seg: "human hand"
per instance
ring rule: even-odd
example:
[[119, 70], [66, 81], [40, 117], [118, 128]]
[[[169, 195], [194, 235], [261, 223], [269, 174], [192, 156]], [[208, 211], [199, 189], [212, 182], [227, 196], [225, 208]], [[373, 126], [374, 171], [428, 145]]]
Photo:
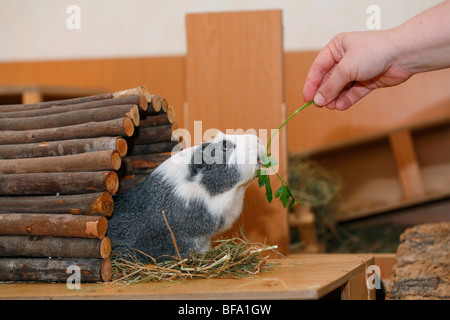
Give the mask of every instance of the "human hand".
[[367, 32], [361, 32], [341, 33], [334, 37], [325, 48], [321, 50], [310, 69], [304, 86], [303, 93], [305, 101], [310, 101], [314, 99], [314, 103], [318, 106], [325, 106], [329, 109], [345, 110], [376, 88], [393, 86], [402, 83], [411, 77], [413, 73], [406, 70], [400, 64], [396, 58], [399, 54], [396, 50], [396, 46], [389, 32], [385, 31], [371, 31]]

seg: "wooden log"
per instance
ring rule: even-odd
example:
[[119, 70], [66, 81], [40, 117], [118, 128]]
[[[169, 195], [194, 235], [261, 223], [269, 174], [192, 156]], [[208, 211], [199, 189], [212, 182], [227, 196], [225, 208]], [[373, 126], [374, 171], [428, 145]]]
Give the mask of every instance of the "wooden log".
[[135, 105], [139, 106], [139, 110], [146, 111], [150, 102], [144, 95], [140, 96], [132, 96], [116, 98], [98, 101], [94, 101], [76, 104], [66, 105], [65, 106], [48, 108], [25, 111], [6, 112], [0, 113], [0, 118], [21, 118], [34, 117], [54, 115], [63, 113], [95, 109], [111, 106], [120, 105]]
[[148, 144], [131, 145], [130, 155], [136, 155], [151, 154], [158, 153], [173, 152], [177, 152], [181, 150], [181, 144], [177, 141], [162, 141], [164, 142], [159, 142]]
[[128, 146], [125, 139], [118, 137], [97, 137], [99, 138], [77, 139], [24, 144], [0, 145], [0, 159], [9, 159], [30, 158], [56, 156], [71, 155], [76, 154], [106, 150], [113, 150], [118, 152], [121, 157], [125, 156], [128, 151]]
[[71, 237], [82, 238], [97, 238], [101, 239], [105, 236], [107, 228], [107, 219], [102, 216], [85, 216], [62, 214], [21, 214], [0, 214], [0, 235], [18, 235], [41, 236]]
[[65, 282], [75, 273], [70, 269], [74, 266], [80, 268], [80, 282], [93, 282], [110, 281], [112, 278], [112, 266], [109, 259], [94, 259], [72, 258], [57, 259], [37, 258], [2, 258], [0, 261], [0, 281], [28, 281], [51, 282]]
[[125, 117], [129, 117], [137, 127], [139, 124], [139, 110], [138, 105], [128, 104], [126, 105], [115, 105], [103, 107], [84, 110], [80, 110], [61, 113], [51, 115], [21, 118], [6, 118], [0, 119], [0, 127], [3, 130], [10, 130], [15, 131], [40, 129], [62, 127], [73, 125], [82, 124], [89, 122], [98, 122], [111, 120]]
[[150, 115], [146, 117], [141, 119], [139, 128], [145, 128], [155, 126], [165, 125], [170, 124], [174, 122], [174, 116], [171, 110], [173, 110], [174, 109], [169, 109], [170, 113], [163, 113], [155, 115]]
[[112, 93], [113, 97], [114, 98], [136, 95], [145, 95], [149, 102], [150, 100], [151, 102], [151, 95], [148, 90], [146, 86], [139, 86], [139, 87], [128, 89]]
[[119, 98], [131, 96], [139, 96], [144, 95], [149, 103], [151, 100], [151, 96], [146, 87], [142, 86], [140, 87], [124, 90], [118, 92], [101, 94], [83, 97], [66, 99], [54, 101], [48, 101], [36, 103], [13, 104], [7, 105], [0, 105], [0, 112], [6, 112], [25, 111], [43, 109], [84, 103], [103, 100], [109, 100], [115, 98]]
[[94, 193], [106, 191], [112, 194], [117, 192], [119, 183], [117, 174], [113, 171], [101, 171], [99, 172], [84, 172], [62, 173], [38, 173], [16, 174], [0, 175], [0, 195], [44, 195], [67, 194], [75, 194]]
[[40, 129], [23, 131], [0, 131], [0, 145], [13, 144], [26, 144], [47, 141], [51, 141], [88, 138], [107, 136], [122, 136], [129, 137], [133, 135], [134, 131], [134, 125], [131, 119], [127, 117], [101, 122], [89, 122], [84, 124], [55, 128]]
[[161, 110], [162, 108], [161, 99], [159, 95], [152, 95], [151, 97], [151, 101], [148, 105], [148, 109], [146, 111], [147, 114], [157, 114], [162, 111]]
[[76, 258], [105, 259], [109, 258], [111, 251], [111, 243], [108, 237], [101, 239], [77, 238], [49, 237], [40, 236], [0, 236], [0, 257], [58, 257], [63, 258], [67, 257]]
[[124, 157], [122, 165], [119, 171], [120, 174], [132, 175], [133, 174], [149, 174], [155, 170], [159, 165], [169, 158], [170, 158], [171, 154], [167, 153], [164, 154], [152, 154]]
[[146, 144], [140, 144], [132, 145], [130, 153], [130, 155], [150, 154], [154, 153], [175, 152], [177, 152], [181, 150], [181, 144], [177, 141], [161, 141], [163, 142], [158, 142]]
[[47, 157], [20, 159], [16, 159], [0, 160], [0, 174], [38, 173], [61, 172], [86, 172], [95, 171], [118, 170], [121, 165], [121, 158], [118, 152], [111, 150], [106, 150], [100, 151], [79, 154], [54, 157]]
[[141, 119], [140, 124], [140, 128], [144, 128], [163, 125], [170, 124], [167, 113], [164, 113], [155, 115], [151, 116], [147, 116], [147, 117]]
[[0, 213], [39, 213], [43, 212], [47, 213], [58, 214], [95, 215], [111, 216], [113, 212], [114, 204], [113, 198], [109, 192], [102, 192], [100, 193], [89, 193], [78, 195], [43, 196], [30, 196], [0, 197]]
[[170, 124], [145, 128], [139, 128], [136, 132], [135, 136], [133, 138], [133, 142], [136, 144], [143, 144], [159, 142], [164, 141], [168, 141], [172, 139], [172, 132], [178, 128], [177, 122], [173, 122], [175, 123]]

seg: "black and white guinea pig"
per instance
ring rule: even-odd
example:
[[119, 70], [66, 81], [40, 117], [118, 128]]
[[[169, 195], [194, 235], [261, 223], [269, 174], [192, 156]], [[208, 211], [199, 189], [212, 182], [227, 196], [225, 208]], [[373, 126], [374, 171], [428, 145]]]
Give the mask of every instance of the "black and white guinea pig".
[[227, 135], [220, 132], [213, 139], [196, 146], [182, 150], [164, 162], [140, 185], [116, 198], [114, 204], [114, 211], [108, 225], [107, 235], [117, 250], [126, 252], [127, 248], [137, 249], [156, 259], [163, 260], [177, 255], [171, 235], [163, 216], [163, 210], [175, 238], [180, 255], [184, 258], [191, 251], [206, 252], [210, 247], [211, 237], [231, 227], [242, 211], [245, 190], [255, 177], [265, 150], [256, 135]]

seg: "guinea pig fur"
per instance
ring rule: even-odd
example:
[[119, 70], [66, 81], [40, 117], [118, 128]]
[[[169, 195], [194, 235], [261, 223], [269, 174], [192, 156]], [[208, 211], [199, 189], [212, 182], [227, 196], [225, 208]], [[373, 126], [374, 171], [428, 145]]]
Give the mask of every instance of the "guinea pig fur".
[[[206, 252], [210, 247], [210, 241], [212, 237], [231, 227], [242, 211], [245, 190], [255, 177], [265, 150], [256, 135], [226, 135], [220, 132], [214, 139], [193, 147], [182, 150], [161, 164], [144, 182], [133, 189], [116, 197], [114, 203], [114, 211], [109, 221], [107, 235], [115, 246], [114, 249], [126, 254], [130, 248], [139, 250], [160, 261], [177, 255], [171, 235], [163, 216], [163, 211], [174, 236], [181, 257], [185, 258], [190, 251]], [[146, 260], [142, 254], [139, 259]]]

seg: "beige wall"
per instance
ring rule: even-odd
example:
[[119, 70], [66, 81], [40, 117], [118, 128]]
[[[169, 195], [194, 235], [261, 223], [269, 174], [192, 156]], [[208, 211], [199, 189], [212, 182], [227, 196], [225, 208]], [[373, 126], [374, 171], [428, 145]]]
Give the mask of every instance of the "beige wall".
[[[149, 56], [186, 55], [185, 14], [192, 12], [232, 11], [267, 9], [281, 9], [283, 16], [284, 47], [285, 51], [317, 50], [324, 46], [332, 36], [341, 31], [367, 30], [366, 21], [369, 15], [366, 11], [368, 6], [374, 4], [381, 8], [381, 29], [390, 28], [398, 25], [419, 12], [440, 2], [439, 0], [259, 0], [77, 0], [0, 0], [0, 61], [49, 60]], [[65, 12], [69, 5], [79, 5], [81, 12], [81, 30], [69, 30], [66, 26], [66, 20], [71, 16]]]

